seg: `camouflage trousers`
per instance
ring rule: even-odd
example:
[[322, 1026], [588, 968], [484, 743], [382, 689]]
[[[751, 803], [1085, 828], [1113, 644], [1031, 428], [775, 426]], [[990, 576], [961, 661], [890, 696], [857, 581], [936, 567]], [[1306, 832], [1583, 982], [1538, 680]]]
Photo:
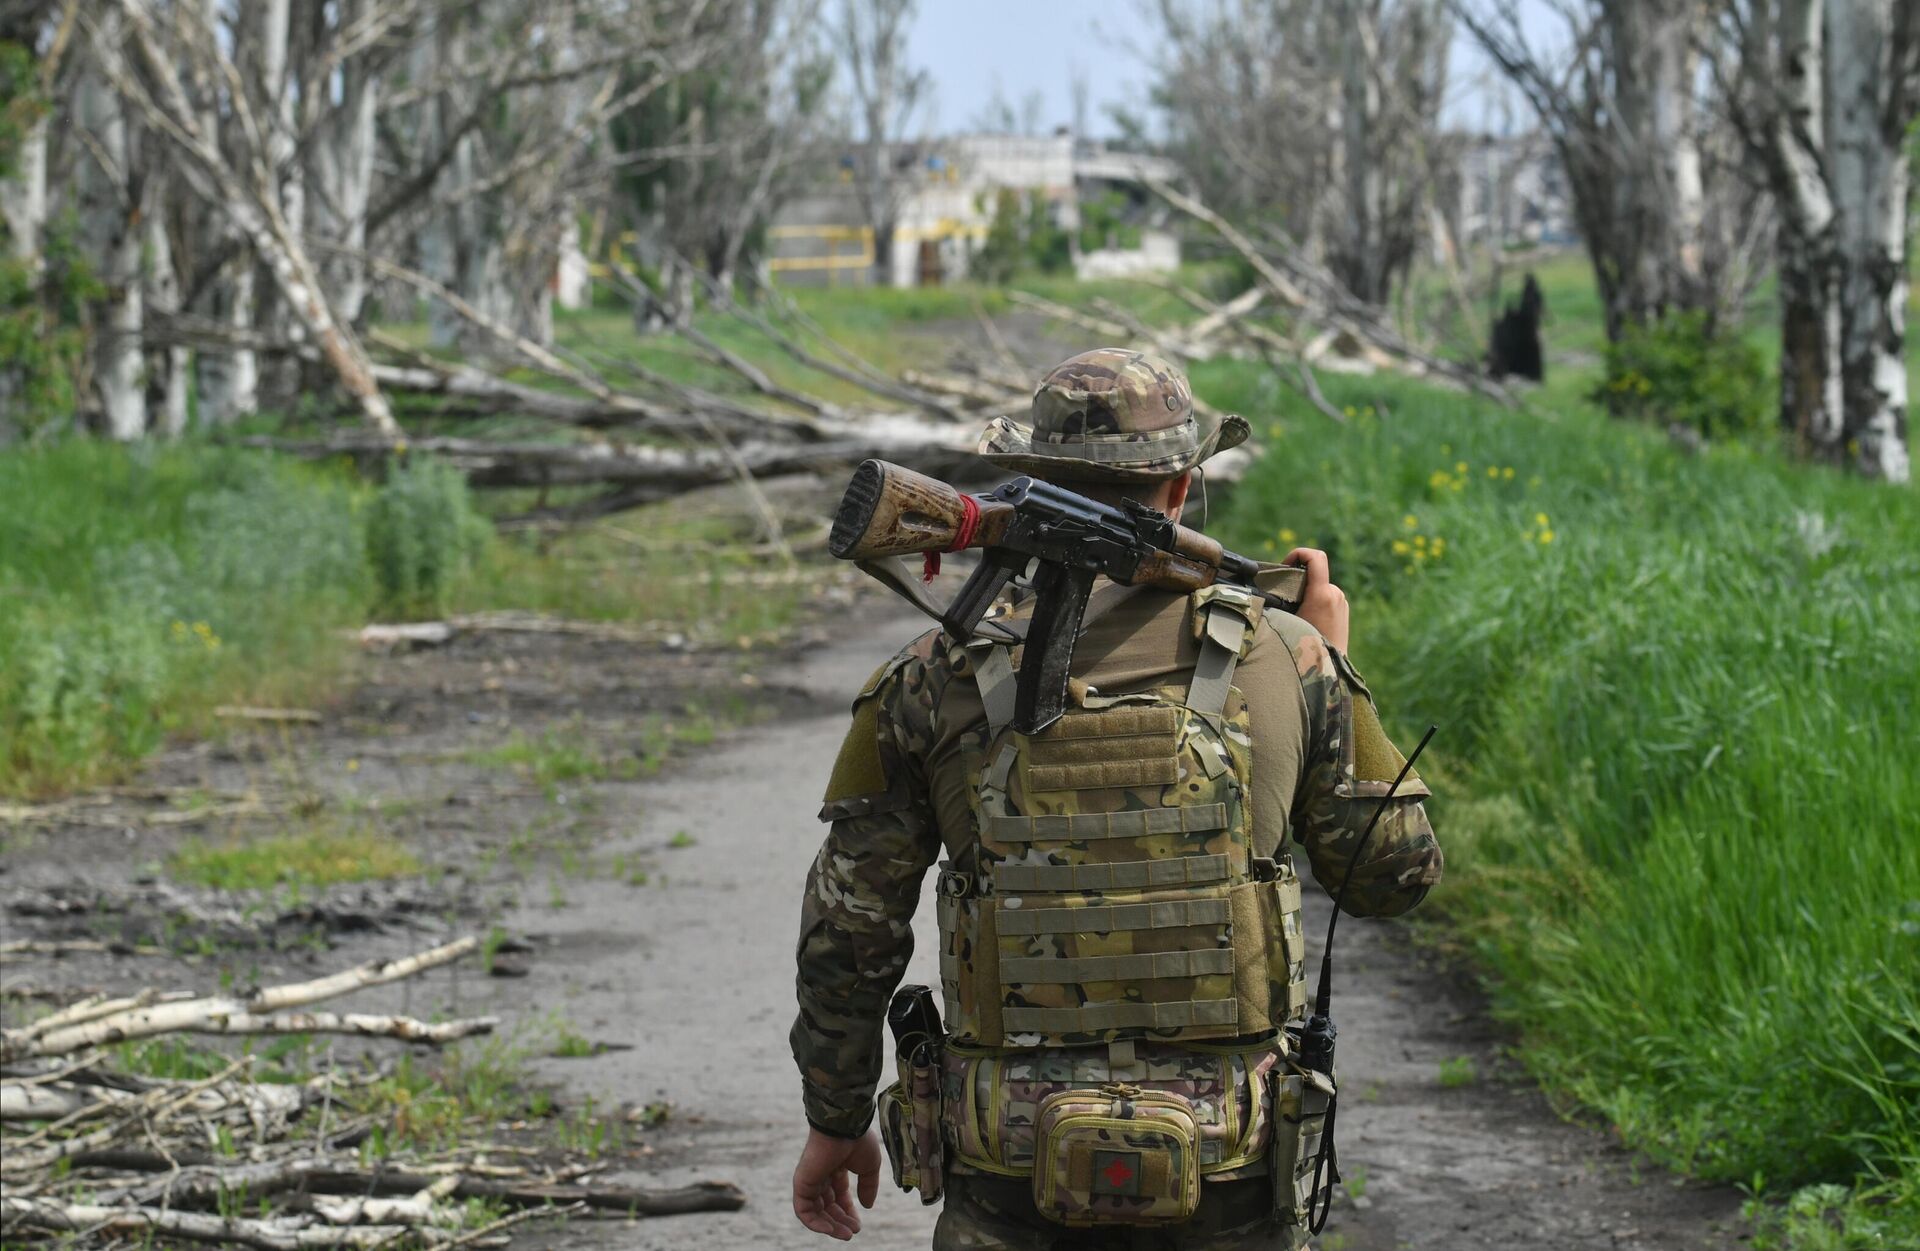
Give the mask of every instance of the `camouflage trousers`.
[[1178, 1225], [1150, 1227], [1069, 1228], [1041, 1216], [1033, 1202], [1028, 1181], [948, 1173], [945, 1194], [933, 1241], [933, 1251], [1306, 1251], [1303, 1231], [1281, 1225], [1272, 1215], [1270, 1184], [1259, 1178], [1205, 1185], [1196, 1215]]

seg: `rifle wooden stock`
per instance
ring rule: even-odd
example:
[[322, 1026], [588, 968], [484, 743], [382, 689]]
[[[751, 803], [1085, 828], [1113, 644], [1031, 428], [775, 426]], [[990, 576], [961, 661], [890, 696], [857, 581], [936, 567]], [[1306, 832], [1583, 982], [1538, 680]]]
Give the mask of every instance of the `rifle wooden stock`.
[[[834, 557], [853, 560], [952, 550], [966, 512], [961, 493], [949, 484], [888, 462], [868, 459], [857, 468], [835, 515], [827, 546]], [[975, 496], [980, 513], [969, 547], [994, 546], [1002, 538], [1015, 510], [1011, 505]]]

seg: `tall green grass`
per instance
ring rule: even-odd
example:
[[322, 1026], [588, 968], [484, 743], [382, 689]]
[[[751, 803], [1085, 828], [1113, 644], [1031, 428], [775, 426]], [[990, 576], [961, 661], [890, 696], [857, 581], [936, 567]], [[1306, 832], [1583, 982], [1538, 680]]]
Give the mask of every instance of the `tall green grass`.
[[327, 681], [341, 652], [331, 633], [363, 611], [371, 590], [356, 513], [364, 492], [341, 476], [242, 452], [197, 446], [135, 448], [73, 440], [11, 449], [0, 457], [0, 780], [0, 794], [37, 791], [109, 777], [224, 701], [301, 699]]
[[[1405, 381], [1326, 378], [1329, 395], [1356, 415], [1342, 428], [1312, 414], [1273, 423], [1268, 450], [1234, 500], [1225, 530], [1245, 548], [1317, 538], [1356, 605], [1353, 650], [1395, 724], [1442, 726], [1431, 755], [1450, 876], [1434, 902], [1461, 921], [1495, 976], [1497, 1006], [1522, 1029], [1526, 1056], [1549, 1085], [1607, 1114], [1633, 1143], [1688, 1171], [1770, 1189], [1840, 1181], [1906, 1202], [1851, 1209], [1863, 1246], [1877, 1224], [1920, 1237], [1920, 498], [1911, 492], [1790, 466], [1762, 449], [1723, 445], [1686, 457], [1660, 435], [1573, 407], [1558, 415], [1511, 413]], [[1257, 412], [1272, 395], [1255, 371], [1223, 362], [1196, 376], [1209, 398]], [[1297, 411], [1287, 396], [1265, 410]]]

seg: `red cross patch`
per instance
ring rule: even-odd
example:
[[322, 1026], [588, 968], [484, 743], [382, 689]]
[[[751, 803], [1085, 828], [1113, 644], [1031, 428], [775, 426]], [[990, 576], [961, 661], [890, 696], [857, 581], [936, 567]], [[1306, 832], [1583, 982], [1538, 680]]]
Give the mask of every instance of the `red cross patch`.
[[1140, 1156], [1139, 1152], [1099, 1150], [1094, 1153], [1093, 1170], [1093, 1192], [1100, 1195], [1137, 1196], [1139, 1192], [1139, 1172]]

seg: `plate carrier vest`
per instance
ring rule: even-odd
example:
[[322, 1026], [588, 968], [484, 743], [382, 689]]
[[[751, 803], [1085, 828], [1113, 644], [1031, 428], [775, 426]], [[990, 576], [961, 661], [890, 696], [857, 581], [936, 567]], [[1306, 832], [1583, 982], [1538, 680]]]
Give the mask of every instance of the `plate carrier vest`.
[[1235, 586], [1215, 586], [1193, 593], [1193, 619], [1202, 649], [1190, 685], [1109, 696], [1074, 683], [1079, 707], [1031, 737], [1012, 731], [1013, 661], [1005, 645], [991, 645], [975, 667], [988, 722], [984, 746], [966, 757], [977, 843], [941, 867], [938, 906], [947, 1028], [961, 1046], [1026, 1049], [1148, 1042], [1193, 1042], [1264, 1035], [1303, 1012], [1306, 999], [1299, 885], [1290, 858], [1266, 859], [1253, 855], [1250, 780], [1253, 747], [1246, 703], [1232, 681], [1235, 666], [1250, 646], [1264, 607], [1256, 596]]

